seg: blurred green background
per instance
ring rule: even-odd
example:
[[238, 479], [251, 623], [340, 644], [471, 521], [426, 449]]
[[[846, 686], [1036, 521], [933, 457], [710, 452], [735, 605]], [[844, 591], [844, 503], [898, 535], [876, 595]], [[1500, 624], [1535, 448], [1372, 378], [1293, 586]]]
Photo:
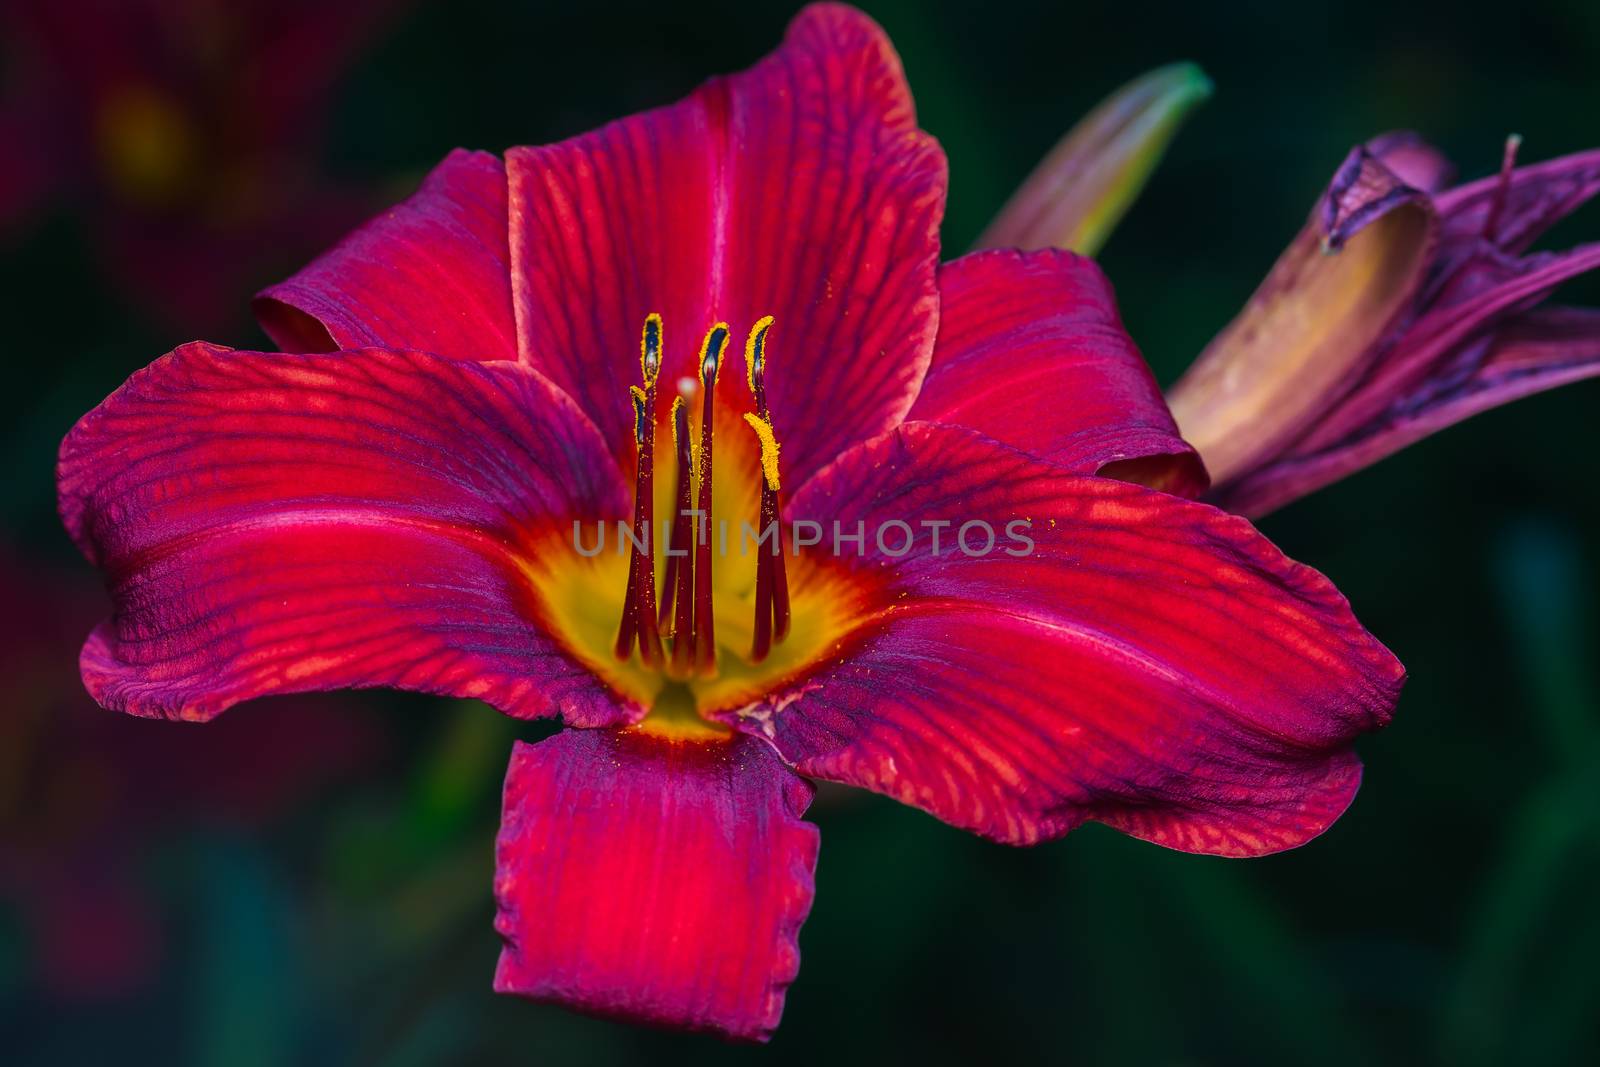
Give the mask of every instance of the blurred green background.
[[[510, 739], [548, 733], [474, 705], [381, 694], [262, 701], [205, 728], [138, 722], [93, 709], [76, 685], [75, 651], [104, 602], [54, 517], [53, 452], [68, 426], [134, 370], [184, 340], [262, 345], [246, 301], [365, 215], [400, 197], [449, 149], [548, 142], [681, 95], [706, 75], [745, 66], [777, 42], [792, 8], [745, 4], [361, 3], [332, 14], [306, 2], [5, 0], [0, 107], [0, 275], [9, 384], [0, 397], [0, 584], [5, 594], [0, 686], [0, 1060], [30, 1063], [367, 1063], [898, 1062], [1555, 1064], [1600, 1062], [1600, 500], [1594, 492], [1596, 382], [1481, 416], [1263, 522], [1286, 552], [1327, 572], [1412, 672], [1392, 729], [1361, 744], [1368, 777], [1351, 812], [1323, 838], [1298, 852], [1248, 863], [1177, 855], [1094, 826], [1032, 851], [986, 844], [875, 796], [824, 790], [812, 810], [824, 841], [803, 963], [776, 1040], [764, 1051], [619, 1026], [492, 995], [491, 840]], [[1417, 128], [1475, 177], [1496, 167], [1504, 134], [1521, 132], [1527, 161], [1600, 145], [1600, 4], [1558, 3], [927, 4], [866, 2], [899, 46], [926, 126], [950, 154], [947, 254], [959, 253], [1048, 146], [1104, 93], [1149, 67], [1195, 59], [1217, 83], [1102, 256], [1130, 329], [1167, 383], [1251, 293], [1351, 144], [1389, 128]], [[1557, 228], [1550, 246], [1600, 237], [1594, 208]], [[1571, 285], [1562, 300], [1600, 305], [1600, 278]], [[161, 87], [167, 110], [116, 93], [145, 82]]]

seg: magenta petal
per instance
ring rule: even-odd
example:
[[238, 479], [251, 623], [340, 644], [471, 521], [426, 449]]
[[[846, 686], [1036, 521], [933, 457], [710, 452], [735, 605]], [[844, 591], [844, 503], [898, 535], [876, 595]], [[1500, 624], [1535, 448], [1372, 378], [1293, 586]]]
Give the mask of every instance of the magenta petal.
[[1125, 473], [1129, 479], [1192, 497], [1205, 489], [1205, 473], [1194, 450], [1182, 440], [1150, 371], [1121, 324], [1110, 285], [1093, 261], [1064, 251], [1025, 253], [1006, 250], [974, 253], [940, 267], [941, 313], [933, 360], [909, 419], [963, 425], [1082, 474]]
[[[727, 321], [739, 339], [764, 315], [776, 319], [767, 341], [766, 380], [774, 424], [783, 443], [784, 483], [796, 486], [841, 450], [898, 422], [910, 407], [931, 353], [938, 314], [935, 273], [946, 180], [944, 158], [934, 141], [918, 129], [898, 59], [883, 32], [861, 13], [839, 5], [816, 5], [797, 16], [780, 49], [747, 71], [713, 81], [679, 104], [628, 118], [562, 144], [509, 151], [513, 266], [521, 347], [526, 360], [575, 398], [630, 464], [633, 413], [626, 392], [638, 378], [640, 333], [647, 314], [663, 316], [667, 382], [696, 373], [699, 342], [713, 322]], [[738, 377], [723, 375], [721, 391], [743, 390]]]
[[[1285, 558], [1246, 522], [1210, 507], [1108, 479], [1072, 475], [964, 430], [909, 423], [843, 456], [790, 501], [788, 516], [876, 528], [891, 521], [905, 522], [917, 536], [907, 552], [894, 558], [869, 535], [862, 567], [887, 584], [882, 619], [842, 647], [837, 661], [727, 717], [745, 729], [762, 732], [800, 773], [871, 788], [1001, 842], [1028, 843], [1055, 837], [1092, 818], [1175, 849], [1240, 856], [1291, 848], [1322, 832], [1348, 805], [1360, 778], [1351, 740], [1387, 722], [1404, 675], [1401, 666], [1353, 617], [1346, 602], [1323, 576]], [[988, 522], [997, 539], [986, 553], [981, 530], [971, 530], [963, 548], [959, 523]], [[1025, 522], [1031, 549], [1006, 535], [1012, 522]], [[928, 522], [947, 522], [937, 555]]]
[[1353, 236], [1378, 219], [1406, 204], [1427, 202], [1426, 196], [1387, 165], [1388, 161], [1362, 144], [1351, 150], [1331, 181], [1328, 189], [1318, 204], [1315, 215], [1321, 232], [1324, 251], [1340, 249]]
[[494, 980], [494, 988], [599, 1015], [764, 1042], [779, 1023], [786, 989], [799, 969], [798, 932], [811, 907], [819, 832], [802, 818], [813, 788], [784, 767], [764, 741], [746, 737], [694, 741], [668, 739], [638, 731], [568, 731], [535, 745], [516, 744], [506, 781], [502, 824], [497, 844], [496, 927], [506, 942]]
[[1369, 140], [1366, 144], [1367, 151], [1379, 160], [1401, 182], [1415, 189], [1431, 194], [1441, 191], [1453, 180], [1456, 168], [1450, 160], [1412, 131], [1393, 131]]
[[[1600, 193], [1600, 149], [1578, 153], [1515, 169], [1511, 174], [1509, 185], [1502, 195], [1502, 178], [1496, 174], [1442, 193], [1434, 201], [1444, 222], [1445, 242], [1472, 241], [1487, 235], [1500, 247], [1512, 253], [1523, 252], [1551, 226]], [[1496, 217], [1492, 235], [1487, 231], [1490, 216]]]
[[92, 635], [81, 656], [85, 683], [101, 704], [143, 716], [208, 719], [237, 701], [271, 693], [382, 685], [480, 699], [521, 716], [563, 714], [570, 722], [598, 725], [624, 721], [631, 711], [544, 634], [526, 574], [537, 532], [555, 522], [625, 515], [627, 497], [592, 425], [533, 371], [511, 363], [474, 364], [426, 354], [365, 350], [316, 355], [261, 354], [197, 344], [183, 347], [140, 372], [75, 426], [62, 444], [59, 471], [60, 507], [66, 526], [84, 554], [106, 572], [116, 613]]
[[456, 150], [427, 177], [416, 194], [346, 237], [338, 246], [289, 279], [260, 293], [253, 306], [264, 331], [286, 352], [324, 351], [370, 346], [425, 351], [456, 359], [479, 361], [514, 359], [517, 351], [510, 285], [505, 172], [501, 160], [487, 153]]

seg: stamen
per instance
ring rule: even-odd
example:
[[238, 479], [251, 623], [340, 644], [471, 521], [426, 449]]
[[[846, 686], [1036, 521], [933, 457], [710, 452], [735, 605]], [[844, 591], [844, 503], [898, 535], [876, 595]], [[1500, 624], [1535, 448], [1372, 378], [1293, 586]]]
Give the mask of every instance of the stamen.
[[633, 527], [635, 540], [630, 562], [622, 616], [614, 650], [618, 659], [627, 660], [637, 639], [641, 659], [647, 667], [657, 667], [662, 663], [663, 653], [658, 627], [654, 570], [653, 519], [654, 417], [656, 380], [660, 365], [661, 321], [659, 314], [651, 314], [646, 320], [641, 343], [641, 371], [645, 387], [631, 386], [637, 458]]
[[698, 529], [695, 544], [693, 642], [695, 671], [705, 676], [714, 676], [716, 671], [714, 624], [712, 608], [712, 560], [710, 532], [712, 505], [714, 394], [729, 336], [728, 324], [719, 322], [709, 330], [702, 345], [700, 357], [700, 380], [703, 398], [698, 454], [699, 477], [697, 507], [700, 514], [696, 517], [702, 525]]
[[666, 558], [667, 570], [664, 579], [664, 594], [659, 617], [662, 626], [673, 616], [669, 632], [675, 637], [669, 672], [674, 678], [686, 678], [693, 661], [693, 537], [690, 511], [692, 504], [692, 472], [686, 402], [681, 395], [674, 398], [671, 411], [677, 470], [674, 519]]
[[743, 418], [756, 434], [760, 449], [760, 462], [764, 485], [775, 491], [779, 489], [778, 457], [780, 448], [769, 419], [760, 415], [744, 413]]
[[748, 384], [756, 404], [756, 414], [743, 416], [757, 436], [761, 451], [760, 528], [763, 537], [770, 528], [774, 538], [770, 550], [761, 550], [757, 564], [756, 601], [751, 662], [762, 662], [774, 641], [781, 642], [789, 633], [790, 613], [779, 498], [779, 446], [768, 409], [764, 381], [766, 338], [774, 320], [769, 315], [756, 322], [748, 338], [745, 353]]
[[1496, 241], [1499, 223], [1509, 196], [1512, 177], [1518, 152], [1522, 141], [1521, 135], [1513, 133], [1507, 137], [1504, 148], [1501, 168], [1496, 188], [1484, 226], [1483, 236], [1491, 242]]

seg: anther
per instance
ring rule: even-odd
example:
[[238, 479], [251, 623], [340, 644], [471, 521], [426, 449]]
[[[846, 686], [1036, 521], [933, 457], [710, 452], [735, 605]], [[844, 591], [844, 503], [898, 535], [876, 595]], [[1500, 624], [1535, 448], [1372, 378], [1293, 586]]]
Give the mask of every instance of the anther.
[[634, 549], [630, 557], [623, 611], [615, 646], [616, 657], [625, 660], [631, 655], [634, 642], [638, 642], [641, 659], [647, 667], [658, 667], [664, 658], [658, 628], [654, 571], [653, 520], [653, 479], [655, 423], [655, 387], [660, 364], [661, 320], [658, 314], [647, 316], [641, 343], [641, 373], [645, 387], [631, 386], [637, 459], [633, 525]]
[[768, 408], [764, 381], [767, 336], [774, 320], [769, 315], [756, 322], [747, 340], [745, 355], [748, 384], [757, 408], [755, 415], [746, 414], [745, 419], [757, 436], [760, 446], [760, 526], [762, 537], [770, 530], [772, 534], [771, 548], [760, 550], [757, 565], [756, 599], [751, 658], [752, 662], [762, 662], [774, 641], [782, 641], [789, 631], [790, 613], [779, 498], [779, 445]]

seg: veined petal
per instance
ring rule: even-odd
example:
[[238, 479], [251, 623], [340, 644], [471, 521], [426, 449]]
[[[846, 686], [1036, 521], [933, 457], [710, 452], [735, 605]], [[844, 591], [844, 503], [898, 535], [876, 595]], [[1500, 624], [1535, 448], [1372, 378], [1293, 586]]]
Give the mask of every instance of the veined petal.
[[1211, 343], [1167, 395], [1182, 436], [1198, 449], [1214, 484], [1223, 484], [1280, 452], [1348, 391], [1375, 357], [1376, 344], [1408, 309], [1431, 261], [1438, 223], [1427, 196], [1403, 183], [1362, 146], [1349, 155], [1308, 222], [1239, 315]]
[[810, 909], [819, 838], [816, 828], [800, 818], [814, 793], [810, 785], [784, 767], [764, 741], [742, 736], [696, 741], [672, 740], [636, 730], [569, 730], [536, 745], [516, 744], [506, 782], [502, 825], [497, 845], [496, 927], [505, 940], [494, 988], [601, 1015], [764, 1042], [778, 1024], [787, 987], [799, 969], [798, 932]]
[[1189, 112], [1212, 94], [1211, 80], [1193, 63], [1176, 63], [1150, 72], [1117, 90], [1080, 121], [1029, 175], [973, 247], [977, 249], [1012, 247], [1028, 250], [1056, 247], [1094, 256], [1135, 200]]
[[1513, 400], [1600, 374], [1600, 310], [1552, 307], [1527, 311], [1497, 330], [1493, 338], [1470, 348], [1464, 368], [1454, 368], [1421, 394], [1396, 398], [1390, 408], [1342, 440], [1331, 440], [1317, 447], [1305, 446], [1221, 490], [1219, 504], [1243, 515], [1261, 515], [1369, 465], [1445, 427]]
[[[888, 584], [879, 620], [847, 640], [836, 662], [730, 717], [744, 729], [763, 732], [800, 773], [868, 787], [1002, 842], [1027, 843], [1053, 838], [1092, 818], [1175, 849], [1243, 857], [1293, 847], [1320, 833], [1347, 807], [1360, 778], [1351, 740], [1387, 722], [1403, 677], [1402, 667], [1353, 617], [1346, 602], [1322, 575], [1286, 559], [1243, 520], [1200, 504], [1115, 481], [1071, 475], [969, 432], [909, 423], [843, 456], [790, 502], [792, 516], [875, 526], [898, 519], [917, 533], [910, 550], [891, 559], [869, 534], [862, 565]], [[975, 520], [991, 524], [997, 544], [984, 553], [961, 547], [959, 526]], [[1029, 550], [1006, 537], [1014, 521], [1028, 521]], [[926, 522], [947, 522], [937, 555]]]
[[798, 15], [780, 49], [747, 72], [713, 81], [680, 104], [641, 114], [561, 144], [508, 152], [512, 222], [511, 245], [518, 330], [523, 357], [576, 399], [625, 459], [633, 446], [627, 388], [637, 379], [639, 332], [648, 313], [662, 313], [667, 350], [664, 380], [694, 375], [698, 340], [711, 323], [724, 320], [741, 332], [771, 314], [766, 380], [774, 424], [784, 443], [785, 481], [797, 485], [841, 450], [896, 423], [910, 407], [931, 352], [938, 310], [935, 276], [945, 185], [944, 155], [918, 128], [898, 59], [877, 25], [849, 8], [819, 4]]
[[426, 351], [456, 359], [480, 361], [516, 359], [517, 346], [511, 299], [505, 171], [500, 159], [487, 153], [456, 150], [435, 169], [412, 197], [349, 235], [338, 246], [289, 279], [260, 293], [252, 306], [263, 329], [286, 352], [316, 352], [369, 346]]
[[102, 705], [144, 716], [206, 719], [243, 699], [273, 693], [375, 685], [483, 699], [520, 717], [560, 713], [573, 723], [607, 724], [634, 714], [547, 638], [527, 577], [529, 546], [552, 522], [626, 515], [626, 495], [591, 423], [534, 372], [511, 363], [473, 364], [426, 354], [367, 350], [317, 355], [261, 354], [195, 343], [175, 351], [139, 373], [78, 423], [63, 442], [59, 470], [60, 507], [67, 528], [86, 556], [106, 571], [116, 611], [91, 637], [81, 657], [85, 683]]
[[1106, 473], [1191, 497], [1206, 487], [1205, 473], [1193, 449], [1181, 439], [1151, 372], [1121, 324], [1109, 282], [1091, 260], [1060, 250], [1030, 253], [1002, 250], [968, 255], [940, 267], [941, 313], [933, 359], [909, 418], [965, 426], [1082, 474]]
[[[1444, 225], [1445, 243], [1489, 237], [1501, 248], [1512, 253], [1522, 253], [1553, 224], [1573, 212], [1600, 192], [1600, 148], [1514, 169], [1504, 189], [1500, 175], [1493, 175], [1442, 193], [1435, 201]], [[1495, 220], [1492, 235], [1487, 231], [1491, 214]]]

